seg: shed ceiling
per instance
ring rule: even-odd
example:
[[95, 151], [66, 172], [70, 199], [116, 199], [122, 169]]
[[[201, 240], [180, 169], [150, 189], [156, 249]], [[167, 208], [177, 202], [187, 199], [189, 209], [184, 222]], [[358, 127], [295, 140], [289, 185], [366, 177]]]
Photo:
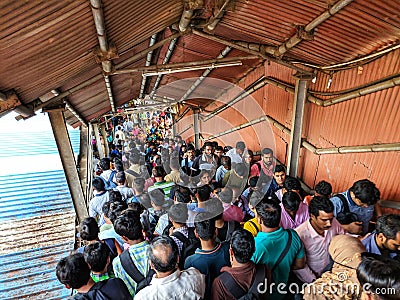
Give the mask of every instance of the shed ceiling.
[[[232, 83], [239, 81], [251, 69], [267, 58], [286, 65], [290, 68], [308, 71], [322, 67], [349, 62], [399, 44], [400, 30], [400, 0], [377, 1], [373, 0], [289, 0], [233, 0], [229, 1], [217, 0], [158, 0], [146, 1], [102, 0], [102, 6], [105, 29], [105, 37], [109, 45], [115, 45], [117, 51], [108, 57], [115, 69], [131, 69], [145, 67], [147, 51], [138, 59], [137, 54], [149, 47], [151, 35], [157, 34], [157, 43], [177, 31], [183, 12], [193, 8], [190, 24], [187, 30], [179, 36], [168, 63], [185, 63], [215, 59], [231, 42], [250, 48], [253, 52], [236, 47], [227, 54], [226, 58], [240, 57], [258, 54], [260, 58], [242, 60], [242, 65], [213, 69], [207, 77], [222, 79]], [[82, 124], [77, 115], [85, 122], [93, 121], [112, 110], [101, 64], [94, 53], [99, 44], [92, 7], [96, 0], [45, 0], [41, 1], [3, 0], [0, 4], [1, 17], [0, 22], [0, 92], [6, 96], [15, 91], [22, 105], [36, 109], [44, 107], [50, 91], [56, 90], [75, 112], [65, 111], [66, 120], [70, 125], [77, 126]], [[142, 72], [133, 72], [126, 74], [109, 74], [111, 91], [116, 107], [120, 107], [139, 97], [142, 80]], [[159, 78], [160, 87], [176, 80], [201, 76], [204, 70], [166, 74]], [[168, 52], [169, 41], [153, 51], [150, 65], [162, 65]], [[150, 94], [158, 76], [147, 77], [144, 94]], [[179, 101], [190, 85], [180, 90], [170, 91], [169, 96]], [[304, 33], [302, 29], [311, 27], [312, 22], [324, 15], [328, 16], [312, 30]], [[214, 31], [207, 31], [207, 25], [214, 20], [213, 15], [221, 18]], [[190, 100], [190, 104], [204, 106], [209, 102], [199, 98]], [[291, 47], [281, 47], [287, 41], [291, 41], [297, 36], [302, 38]], [[274, 52], [280, 45], [283, 53]], [[195, 34], [192, 30], [200, 32], [205, 34]], [[11, 109], [2, 107], [2, 112]], [[218, 15], [221, 6], [224, 10]]]

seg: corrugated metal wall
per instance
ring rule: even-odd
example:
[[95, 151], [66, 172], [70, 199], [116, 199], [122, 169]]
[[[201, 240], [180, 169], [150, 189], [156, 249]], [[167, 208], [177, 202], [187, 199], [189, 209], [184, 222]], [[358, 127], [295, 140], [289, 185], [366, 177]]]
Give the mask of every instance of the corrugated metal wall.
[[[65, 299], [72, 293], [57, 281], [55, 267], [58, 261], [73, 249], [75, 238], [75, 213], [72, 203], [71, 197], [52, 132], [27, 132], [0, 133], [1, 144], [0, 151], [0, 158], [7, 161], [2, 171], [0, 178], [0, 299]], [[80, 134], [77, 129], [69, 132], [72, 147], [75, 154], [79, 154]], [[16, 165], [26, 161], [22, 169]], [[8, 165], [16, 166], [8, 171]]]
[[[305, 139], [318, 148], [362, 145], [400, 142], [400, 100], [399, 96], [400, 86], [353, 99], [327, 107], [321, 107], [309, 102], [306, 105], [303, 135]], [[303, 148], [300, 155], [298, 176], [312, 189], [319, 180], [327, 180], [332, 183], [334, 191], [342, 191], [350, 187], [354, 181], [367, 178], [376, 183], [382, 194], [382, 199], [400, 201], [400, 187], [397, 183], [396, 171], [400, 168], [400, 152], [390, 152], [316, 155]], [[400, 51], [398, 50], [361, 67], [337, 72], [332, 75], [332, 84], [328, 90], [327, 85], [330, 75], [318, 74], [316, 84], [310, 83], [309, 90], [314, 91], [335, 93], [364, 85], [397, 73], [400, 69]], [[271, 85], [267, 85], [251, 95], [260, 106], [264, 113], [290, 129], [292, 121], [293, 107], [293, 95]], [[247, 121], [256, 116], [248, 105], [245, 99], [222, 112], [216, 117], [201, 123], [200, 129], [208, 133], [217, 133], [245, 122], [246, 116], [250, 116]], [[294, 71], [273, 63], [267, 63], [262, 67], [258, 68], [238, 84], [243, 89], [263, 75], [272, 77], [291, 85], [295, 86]], [[260, 146], [255, 143], [255, 135], [254, 128], [249, 127], [236, 133], [231, 133], [228, 137], [222, 136], [216, 139], [224, 144], [234, 145], [234, 141], [244, 137], [247, 145], [253, 150], [259, 150]], [[287, 148], [291, 137], [277, 128], [273, 128], [277, 159], [287, 164]], [[257, 130], [262, 132], [268, 125], [264, 121]], [[213, 103], [206, 108], [213, 110], [221, 104]], [[329, 96], [315, 95], [326, 100]], [[217, 118], [225, 119], [216, 123]], [[228, 95], [232, 99], [235, 95]]]

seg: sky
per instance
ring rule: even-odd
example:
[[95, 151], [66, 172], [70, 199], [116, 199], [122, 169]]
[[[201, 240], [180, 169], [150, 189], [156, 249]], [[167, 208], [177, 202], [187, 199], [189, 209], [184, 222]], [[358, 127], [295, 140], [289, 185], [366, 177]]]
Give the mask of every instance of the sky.
[[[11, 112], [0, 118], [0, 139], [4, 143], [8, 143], [8, 145], [1, 145], [0, 150], [0, 175], [1, 176], [13, 174], [17, 174], [55, 170], [62, 170], [62, 165], [58, 153], [31, 156], [33, 154], [13, 156], [13, 148], [20, 150], [20, 147], [9, 142], [9, 135], [13, 136], [12, 133], [27, 133], [26, 140], [31, 140], [32, 136], [28, 136], [30, 132], [49, 132], [48, 136], [51, 138], [52, 134], [49, 133], [52, 131], [49, 118], [47, 113], [37, 112], [35, 116], [25, 120], [16, 121], [15, 117], [19, 114]], [[67, 125], [68, 130], [78, 130], [71, 127]], [[22, 149], [28, 152], [30, 149]], [[16, 134], [15, 137], [20, 136], [20, 134]], [[35, 139], [31, 142], [34, 143]]]

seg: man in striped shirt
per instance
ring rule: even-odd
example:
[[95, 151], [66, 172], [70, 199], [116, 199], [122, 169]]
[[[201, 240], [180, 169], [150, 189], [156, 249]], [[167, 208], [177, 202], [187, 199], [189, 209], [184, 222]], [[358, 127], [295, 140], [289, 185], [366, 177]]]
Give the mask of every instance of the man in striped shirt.
[[[129, 254], [139, 272], [145, 277], [149, 271], [150, 265], [149, 267], [147, 251], [149, 245], [143, 236], [143, 228], [140, 219], [140, 215], [134, 211], [127, 210], [118, 217], [115, 222], [114, 225], [115, 230], [129, 246]], [[113, 262], [113, 266], [115, 277], [122, 279], [128, 288], [129, 291], [133, 298], [136, 292], [137, 283], [128, 275], [121, 263], [120, 257], [116, 257]]]

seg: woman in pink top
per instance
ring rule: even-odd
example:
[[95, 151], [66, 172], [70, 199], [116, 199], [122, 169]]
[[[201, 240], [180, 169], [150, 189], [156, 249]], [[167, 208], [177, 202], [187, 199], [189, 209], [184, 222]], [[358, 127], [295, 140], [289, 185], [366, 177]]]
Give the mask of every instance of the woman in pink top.
[[302, 201], [298, 193], [293, 191], [289, 191], [284, 193], [282, 199], [282, 203], [280, 204], [282, 208], [281, 217], [281, 226], [285, 229], [289, 228], [294, 229], [305, 221], [309, 219], [308, 206], [304, 203]]

